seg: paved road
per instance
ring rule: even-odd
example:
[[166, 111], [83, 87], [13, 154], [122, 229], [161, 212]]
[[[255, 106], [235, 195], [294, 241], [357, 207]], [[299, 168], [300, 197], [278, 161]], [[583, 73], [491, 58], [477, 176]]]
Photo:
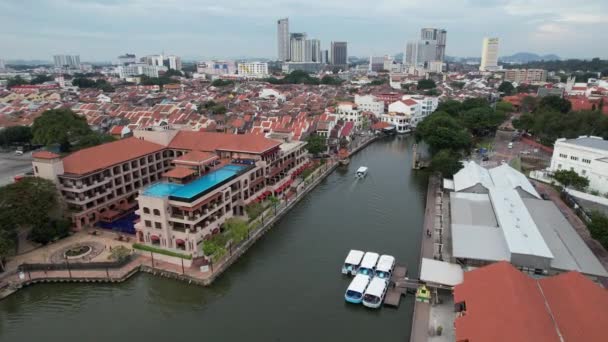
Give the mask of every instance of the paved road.
[[15, 175], [26, 173], [32, 169], [32, 161], [31, 154], [27, 153], [22, 156], [17, 156], [12, 153], [8, 153], [4, 152], [0, 154], [0, 186], [5, 185], [12, 182]]

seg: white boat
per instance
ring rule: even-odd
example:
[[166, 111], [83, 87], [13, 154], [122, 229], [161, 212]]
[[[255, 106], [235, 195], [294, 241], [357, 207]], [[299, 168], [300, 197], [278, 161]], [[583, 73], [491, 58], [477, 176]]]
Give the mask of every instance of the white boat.
[[374, 275], [375, 269], [379, 256], [377, 253], [371, 252], [366, 252], [363, 258], [359, 267], [358, 272], [360, 274], [366, 275], [370, 277]]
[[388, 255], [382, 255], [379, 259], [377, 265], [376, 264], [375, 276], [384, 279], [390, 279], [392, 273], [395, 266], [395, 257]]
[[363, 296], [370, 282], [371, 277], [366, 275], [361, 274], [357, 274], [353, 279], [350, 284], [345, 293], [345, 300], [350, 303], [358, 304], [362, 302]]
[[374, 277], [369, 284], [366, 289], [363, 296], [362, 302], [364, 306], [371, 308], [379, 308], [382, 304], [388, 288], [388, 281], [385, 279]]
[[345, 260], [344, 264], [342, 268], [342, 274], [351, 275], [356, 275], [358, 269], [364, 254], [364, 251], [355, 250], [351, 250], [348, 254]]
[[357, 178], [363, 178], [367, 175], [368, 169], [367, 167], [363, 166], [362, 166], [358, 168], [355, 174]]

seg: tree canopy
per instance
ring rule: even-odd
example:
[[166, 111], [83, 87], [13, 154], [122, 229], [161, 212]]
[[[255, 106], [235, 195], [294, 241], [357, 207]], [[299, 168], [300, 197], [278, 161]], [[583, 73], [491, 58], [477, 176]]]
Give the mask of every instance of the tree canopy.
[[572, 187], [578, 190], [583, 190], [589, 185], [589, 181], [586, 177], [578, 175], [575, 171], [571, 170], [558, 170], [553, 173], [553, 178], [562, 184], [565, 188]]
[[498, 91], [508, 96], [512, 95], [515, 92], [515, 88], [512, 83], [507, 81], [504, 81], [499, 85], [498, 90]]
[[343, 83], [343, 80], [340, 79], [336, 77], [332, 77], [328, 75], [327, 75], [322, 78], [320, 83], [326, 85], [339, 85]]
[[311, 76], [310, 74], [304, 71], [300, 70], [294, 70], [283, 78], [279, 79], [272, 77], [264, 80], [272, 84], [303, 84], [318, 85], [321, 83], [319, 79]]
[[32, 132], [30, 126], [11, 126], [0, 130], [0, 145], [4, 146], [16, 144], [26, 144], [31, 142], [32, 138]]
[[436, 83], [431, 79], [422, 79], [418, 81], [417, 85], [417, 89], [420, 90], [424, 90], [436, 88]]
[[80, 88], [94, 88], [99, 89], [105, 92], [111, 92], [115, 91], [114, 87], [109, 83], [106, 80], [102, 79], [93, 80], [89, 78], [83, 77], [77, 77], [72, 80], [72, 85], [77, 86]]
[[40, 84], [51, 81], [54, 81], [54, 79], [52, 76], [48, 75], [37, 75], [37, 76], [33, 78], [30, 82], [32, 84]]
[[233, 83], [235, 82], [230, 80], [216, 79], [211, 84], [211, 86], [218, 87], [223, 87], [227, 86], [235, 84]]
[[541, 99], [539, 103], [539, 110], [544, 111], [558, 111], [562, 113], [566, 113], [570, 112], [572, 106], [570, 101], [566, 99], [562, 98], [558, 96], [550, 95], [552, 96], [546, 96]]
[[463, 167], [461, 160], [461, 155], [450, 150], [441, 150], [433, 156], [430, 165], [430, 169], [436, 172], [440, 172], [444, 177], [451, 177]]
[[305, 147], [310, 154], [317, 155], [327, 151], [327, 147], [325, 138], [319, 135], [315, 134], [310, 134], [306, 140], [307, 141], [307, 145]]
[[459, 150], [468, 148], [471, 144], [471, 136], [464, 126], [455, 118], [444, 112], [435, 112], [419, 123], [416, 129], [416, 135], [417, 139], [423, 139], [429, 146], [433, 152], [444, 149]]
[[599, 242], [604, 248], [608, 249], [608, 217], [602, 213], [598, 211], [593, 211], [589, 214], [591, 221], [587, 226], [590, 232], [592, 237]]
[[20, 76], [15, 76], [17, 77], [10, 78], [7, 83], [7, 87], [10, 88], [14, 86], [24, 85], [29, 84], [28, 81], [27, 81]]
[[71, 143], [82, 137], [91, 134], [92, 132], [87, 123], [86, 118], [78, 115], [69, 109], [56, 109], [45, 111], [41, 116], [35, 119], [32, 126], [33, 142], [37, 144], [45, 145], [60, 144], [64, 152], [70, 151]]

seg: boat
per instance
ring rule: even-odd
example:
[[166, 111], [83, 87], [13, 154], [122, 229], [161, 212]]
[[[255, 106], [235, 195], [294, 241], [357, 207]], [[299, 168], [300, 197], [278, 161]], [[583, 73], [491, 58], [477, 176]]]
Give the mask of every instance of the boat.
[[395, 257], [388, 255], [382, 255], [379, 259], [376, 268], [375, 272], [375, 276], [382, 279], [390, 279], [392, 273], [395, 266]]
[[358, 168], [355, 175], [359, 178], [363, 178], [367, 175], [368, 169], [367, 167], [363, 166], [362, 166]]
[[371, 252], [366, 252], [363, 258], [359, 267], [358, 272], [360, 274], [366, 275], [370, 277], [374, 275], [375, 269], [379, 256], [377, 253]]
[[345, 300], [350, 303], [358, 304], [362, 302], [363, 295], [367, 288], [370, 282], [371, 277], [366, 275], [361, 274], [357, 274], [353, 279], [350, 284], [345, 293]]
[[388, 280], [376, 277], [374, 277], [369, 284], [366, 289], [363, 296], [362, 302], [364, 306], [371, 308], [379, 308], [382, 304], [388, 288]]
[[348, 158], [343, 158], [345, 159], [340, 159], [339, 161], [340, 165], [346, 166], [347, 165], [350, 163], [350, 159]]
[[349, 275], [356, 275], [360, 264], [363, 257], [364, 253], [363, 251], [355, 250], [351, 250], [348, 254], [345, 260], [344, 264], [342, 268], [342, 274]]

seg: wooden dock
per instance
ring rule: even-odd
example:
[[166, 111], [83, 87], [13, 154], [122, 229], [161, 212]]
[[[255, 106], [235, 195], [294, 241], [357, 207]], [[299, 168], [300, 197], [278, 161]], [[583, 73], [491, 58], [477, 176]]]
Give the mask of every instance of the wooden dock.
[[384, 304], [390, 306], [399, 307], [400, 303], [401, 297], [405, 295], [406, 293], [402, 287], [394, 286], [406, 279], [407, 272], [407, 268], [403, 266], [396, 266], [391, 276], [390, 282], [390, 286], [384, 299]]

